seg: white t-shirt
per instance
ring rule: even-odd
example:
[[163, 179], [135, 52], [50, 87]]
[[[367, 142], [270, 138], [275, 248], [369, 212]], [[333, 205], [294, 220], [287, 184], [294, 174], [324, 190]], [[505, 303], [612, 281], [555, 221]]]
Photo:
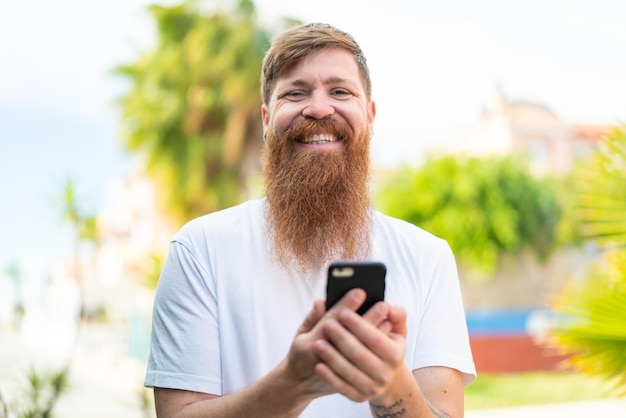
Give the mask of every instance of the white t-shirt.
[[[317, 298], [325, 299], [326, 270], [304, 277], [295, 271], [277, 266], [270, 253], [264, 213], [265, 199], [259, 199], [195, 219], [183, 227], [174, 237], [158, 284], [154, 305], [151, 349], [144, 386], [181, 389], [223, 395], [239, 391], [267, 374], [285, 357], [297, 330]], [[372, 258], [387, 265], [385, 300], [406, 308], [408, 333], [405, 362], [411, 370], [429, 366], [444, 366], [463, 371], [466, 384], [475, 378], [475, 374], [455, 262], [451, 250], [446, 242], [411, 224], [374, 211]], [[363, 417], [369, 414], [368, 403], [355, 403], [340, 395], [332, 395], [313, 400], [301, 417]]]

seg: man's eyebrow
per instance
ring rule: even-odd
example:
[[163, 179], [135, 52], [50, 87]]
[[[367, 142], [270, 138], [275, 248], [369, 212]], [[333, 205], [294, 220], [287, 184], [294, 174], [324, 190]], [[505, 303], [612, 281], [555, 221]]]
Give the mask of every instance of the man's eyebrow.
[[[331, 76], [323, 80], [323, 84], [344, 84], [344, 83], [352, 85], [358, 84], [348, 79], [337, 76]], [[289, 86], [298, 87], [305, 87], [310, 85], [311, 83], [303, 79], [295, 79], [285, 83]]]
[[300, 87], [304, 87], [309, 85], [310, 84], [306, 81], [302, 79], [296, 79], [286, 83], [289, 85], [287, 86]]
[[342, 83], [354, 84], [354, 82], [348, 79], [336, 76], [332, 76], [328, 78], [323, 81], [327, 84], [344, 84]]

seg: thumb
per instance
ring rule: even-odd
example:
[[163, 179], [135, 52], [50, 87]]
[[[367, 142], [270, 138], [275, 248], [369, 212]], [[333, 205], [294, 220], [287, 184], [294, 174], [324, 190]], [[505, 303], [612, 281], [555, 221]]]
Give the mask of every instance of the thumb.
[[324, 314], [325, 312], [325, 303], [321, 300], [315, 300], [313, 307], [306, 317], [304, 321], [298, 329], [297, 334], [305, 333], [311, 331]]

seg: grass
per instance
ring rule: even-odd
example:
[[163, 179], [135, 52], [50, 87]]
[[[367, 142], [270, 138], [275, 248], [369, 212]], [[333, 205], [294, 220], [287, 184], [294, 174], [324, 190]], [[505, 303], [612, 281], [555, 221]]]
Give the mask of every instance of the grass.
[[608, 388], [599, 381], [578, 373], [569, 372], [557, 373], [542, 373], [499, 375], [480, 374], [476, 381], [475, 381], [465, 389], [465, 406], [466, 410], [477, 409], [484, 409], [525, 405], [578, 401], [583, 400], [605, 399], [615, 397]]

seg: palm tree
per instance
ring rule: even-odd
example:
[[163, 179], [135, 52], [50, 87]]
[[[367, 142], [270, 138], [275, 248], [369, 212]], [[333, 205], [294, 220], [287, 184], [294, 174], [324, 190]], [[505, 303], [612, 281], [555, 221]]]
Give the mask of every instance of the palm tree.
[[80, 298], [80, 319], [84, 318], [87, 313], [85, 303], [85, 280], [80, 262], [80, 253], [81, 243], [89, 243], [93, 244], [97, 247], [99, 243], [97, 228], [96, 216], [84, 214], [78, 203], [76, 188], [72, 179], [68, 179], [64, 187], [60, 200], [61, 209], [64, 219], [72, 226], [73, 240], [73, 265], [75, 279], [79, 288]]
[[230, 13], [218, 11], [203, 15], [190, 1], [173, 7], [152, 6], [150, 10], [158, 25], [158, 44], [156, 48], [140, 57], [135, 63], [117, 68], [117, 72], [129, 78], [132, 84], [131, 91], [121, 99], [124, 143], [129, 150], [142, 154], [146, 159], [147, 173], [156, 182], [161, 206], [177, 220], [181, 221], [237, 203], [248, 193], [254, 175], [258, 170], [258, 152], [261, 146], [262, 128], [260, 118], [261, 101], [259, 76], [263, 53], [269, 43], [269, 34], [257, 26], [253, 0], [239, 0], [236, 9]]
[[22, 292], [22, 272], [19, 265], [15, 260], [6, 267], [5, 273], [12, 281], [14, 290], [13, 313], [13, 318], [15, 329], [19, 331], [21, 329], [21, 325], [24, 314], [24, 304]]
[[0, 393], [0, 418], [9, 418], [13, 417], [22, 418], [51, 418], [54, 416], [53, 411], [61, 396], [69, 390], [69, 366], [55, 372], [41, 373], [33, 369], [29, 371], [27, 376], [28, 386], [23, 396], [17, 398], [8, 403]]
[[577, 195], [583, 236], [592, 239], [601, 252], [599, 259], [582, 280], [573, 282], [564, 289], [557, 302], [555, 309], [559, 316], [554, 332], [557, 343], [571, 356], [571, 364], [587, 373], [599, 376], [614, 385], [621, 394], [626, 394], [626, 125], [612, 130], [593, 157], [582, 169], [578, 178], [578, 191]]

